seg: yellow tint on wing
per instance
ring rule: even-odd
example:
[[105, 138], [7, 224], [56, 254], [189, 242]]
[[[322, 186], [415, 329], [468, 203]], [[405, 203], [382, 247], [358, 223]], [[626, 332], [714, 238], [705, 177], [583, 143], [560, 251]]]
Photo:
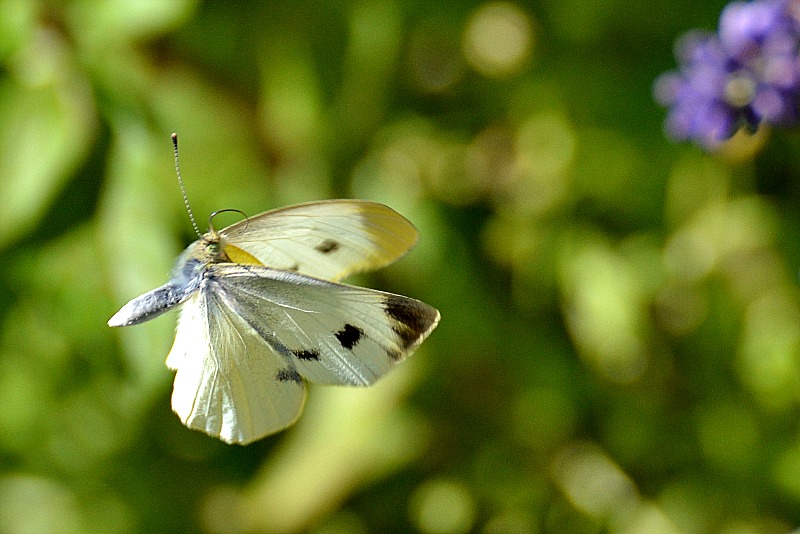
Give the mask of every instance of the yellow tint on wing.
[[224, 248], [224, 252], [231, 262], [239, 264], [248, 264], [263, 265], [259, 260], [249, 253], [234, 245], [228, 244]]
[[381, 204], [364, 202], [359, 205], [361, 223], [375, 245], [370, 259], [361, 268], [371, 269], [385, 266], [401, 257], [416, 244], [419, 235], [417, 230], [409, 221], [393, 210]]

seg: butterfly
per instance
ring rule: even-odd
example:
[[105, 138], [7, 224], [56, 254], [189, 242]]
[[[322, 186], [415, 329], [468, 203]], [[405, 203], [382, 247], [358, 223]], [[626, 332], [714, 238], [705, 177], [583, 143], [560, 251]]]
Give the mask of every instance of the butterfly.
[[[306, 382], [329, 385], [369, 386], [412, 353], [440, 322], [438, 310], [414, 298], [340, 283], [348, 274], [380, 268], [397, 260], [415, 245], [419, 235], [412, 223], [391, 208], [371, 201], [343, 199], [304, 203], [273, 210], [240, 221], [221, 230], [210, 229], [181, 253], [167, 283], [126, 303], [107, 323], [113, 327], [133, 325], [148, 321], [174, 308], [180, 309], [175, 339], [166, 361], [168, 367], [176, 371], [171, 406], [187, 427], [205, 432], [228, 443], [247, 444], [291, 426], [301, 414], [306, 395]], [[173, 136], [177, 161], [177, 138]]]

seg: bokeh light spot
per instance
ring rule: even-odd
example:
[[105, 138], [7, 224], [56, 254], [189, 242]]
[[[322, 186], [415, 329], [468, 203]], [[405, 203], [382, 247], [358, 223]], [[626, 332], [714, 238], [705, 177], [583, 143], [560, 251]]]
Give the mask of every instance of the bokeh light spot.
[[76, 496], [68, 489], [54, 480], [26, 475], [12, 475], [0, 479], [0, 532], [8, 534], [21, 534], [58, 532], [66, 534], [88, 532], [81, 516]]
[[775, 290], [750, 303], [745, 313], [743, 335], [739, 349], [738, 369], [742, 380], [755, 393], [757, 398], [765, 405], [788, 407], [796, 400], [798, 383], [800, 383], [800, 363], [796, 357], [800, 348], [800, 311], [796, 302], [788, 292]]
[[553, 472], [556, 483], [576, 508], [594, 517], [604, 517], [621, 508], [630, 508], [638, 499], [637, 490], [628, 476], [603, 452], [594, 445], [581, 443], [575, 443], [567, 446], [556, 455], [553, 464]]
[[473, 525], [475, 517], [475, 504], [473, 498], [464, 485], [453, 481], [442, 479], [428, 481], [418, 488], [412, 496], [410, 504], [412, 519], [420, 531], [427, 534], [456, 534], [469, 532]]
[[468, 62], [475, 70], [488, 77], [505, 77], [519, 72], [531, 55], [534, 38], [531, 19], [519, 6], [508, 2], [491, 2], [479, 7], [473, 14], [467, 25], [463, 40], [464, 54]]
[[610, 380], [619, 383], [628, 383], [638, 379], [646, 370], [648, 363], [647, 347], [642, 333], [645, 299], [642, 276], [625, 256], [593, 242], [565, 251], [561, 268], [565, 289], [565, 313], [570, 332], [586, 361]]
[[514, 179], [507, 188], [507, 203], [523, 213], [534, 214], [543, 214], [557, 206], [567, 193], [569, 182], [568, 175], [574, 158], [576, 140], [572, 126], [562, 114], [555, 112], [543, 112], [527, 118], [519, 127], [515, 140], [516, 156], [514, 168]]

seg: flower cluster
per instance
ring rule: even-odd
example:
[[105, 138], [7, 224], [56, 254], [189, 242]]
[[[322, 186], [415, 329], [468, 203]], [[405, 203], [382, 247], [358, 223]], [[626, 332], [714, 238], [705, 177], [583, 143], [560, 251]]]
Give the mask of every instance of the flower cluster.
[[665, 124], [667, 134], [678, 140], [692, 140], [706, 148], [714, 148], [742, 127], [754, 130], [763, 124], [775, 126], [790, 126], [798, 123], [800, 115], [800, 0], [755, 0], [748, 2], [732, 2], [722, 12], [717, 33], [693, 31], [678, 39], [675, 50], [680, 69], [663, 74], [657, 79], [654, 89], [656, 99], [669, 108]]

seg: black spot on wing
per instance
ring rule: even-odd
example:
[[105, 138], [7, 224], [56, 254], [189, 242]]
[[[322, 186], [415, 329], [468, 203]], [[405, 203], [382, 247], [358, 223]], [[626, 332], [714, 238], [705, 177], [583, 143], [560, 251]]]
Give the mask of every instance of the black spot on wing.
[[362, 330], [350, 324], [345, 324], [344, 328], [334, 334], [338, 341], [339, 341], [343, 348], [350, 350], [359, 342], [363, 334]]
[[385, 313], [394, 321], [393, 329], [402, 341], [403, 347], [407, 349], [415, 344], [429, 329], [436, 317], [431, 308], [411, 299], [396, 295], [388, 295], [384, 304]]
[[319, 351], [315, 350], [310, 350], [300, 349], [292, 351], [295, 357], [301, 360], [308, 361], [318, 361], [320, 357]]
[[334, 240], [330, 239], [326, 239], [315, 247], [315, 250], [323, 254], [328, 254], [336, 250], [340, 247], [340, 243]]
[[297, 383], [301, 383], [302, 379], [298, 372], [293, 369], [282, 369], [277, 372], [276, 379], [283, 382], [291, 381]]
[[299, 271], [300, 266], [299, 265], [298, 263], [294, 263], [294, 264], [287, 269], [287, 270], [296, 272]]

